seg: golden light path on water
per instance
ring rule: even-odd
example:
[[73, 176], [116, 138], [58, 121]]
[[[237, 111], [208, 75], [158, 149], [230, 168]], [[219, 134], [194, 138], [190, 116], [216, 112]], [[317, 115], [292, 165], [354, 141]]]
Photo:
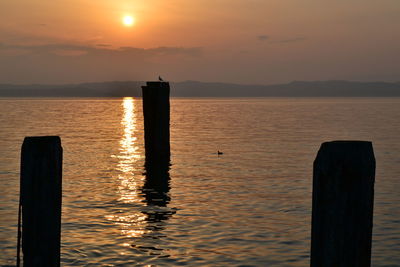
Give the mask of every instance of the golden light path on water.
[[[125, 97], [122, 102], [123, 114], [121, 125], [123, 129], [123, 134], [120, 143], [119, 154], [115, 156], [118, 160], [117, 169], [119, 173], [118, 177], [119, 183], [117, 192], [119, 197], [117, 202], [124, 203], [141, 205], [143, 199], [140, 188], [143, 183], [144, 176], [140, 175], [135, 175], [139, 170], [137, 164], [141, 157], [137, 143], [137, 137], [135, 136], [137, 125], [137, 120], [135, 110], [135, 100], [130, 97]], [[122, 212], [117, 215], [108, 215], [107, 219], [112, 221], [121, 227], [121, 234], [127, 237], [140, 237], [146, 233], [145, 227], [147, 215], [130, 208], [129, 212]], [[124, 243], [125, 247], [131, 244]]]
[[133, 98], [127, 97], [123, 100], [122, 106], [123, 104], [124, 114], [121, 123], [123, 127], [124, 131], [124, 135], [120, 141], [120, 155], [118, 156], [119, 162], [117, 168], [121, 173], [119, 177], [121, 184], [119, 187], [120, 195], [119, 201], [126, 203], [130, 203], [138, 201], [138, 187], [137, 183], [134, 178], [134, 172], [136, 169], [135, 163], [141, 157], [138, 153], [138, 147], [136, 144], [137, 138], [138, 137], [134, 136], [136, 128], [136, 117], [134, 111], [134, 102]]

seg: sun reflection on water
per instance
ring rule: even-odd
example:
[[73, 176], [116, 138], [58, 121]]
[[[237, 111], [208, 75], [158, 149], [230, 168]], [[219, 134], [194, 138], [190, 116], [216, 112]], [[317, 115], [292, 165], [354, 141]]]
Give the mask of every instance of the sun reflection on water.
[[135, 135], [136, 127], [136, 115], [134, 111], [134, 106], [135, 104], [133, 98], [129, 97], [124, 97], [122, 105], [123, 105], [124, 113], [121, 123], [123, 127], [124, 133], [122, 138], [120, 141], [120, 155], [117, 157], [119, 158], [118, 169], [124, 174], [130, 176], [135, 169], [134, 163], [140, 158], [140, 154], [138, 152], [138, 147], [136, 143], [137, 139]]
[[[144, 177], [140, 173], [139, 161], [141, 158], [136, 134], [137, 130], [137, 115], [135, 112], [135, 100], [130, 97], [125, 97], [122, 102], [123, 114], [121, 122], [123, 133], [120, 143], [119, 154], [115, 156], [118, 160], [117, 169], [119, 171], [118, 178], [119, 182], [117, 192], [119, 197], [117, 202], [128, 204], [132, 204], [135, 206], [141, 206], [143, 201], [142, 193], [140, 189], [143, 184]], [[116, 214], [106, 216], [108, 220], [113, 221], [116, 225], [120, 226], [121, 234], [127, 237], [142, 237], [146, 232], [145, 228], [147, 216], [135, 209], [130, 209], [127, 211], [121, 210]]]

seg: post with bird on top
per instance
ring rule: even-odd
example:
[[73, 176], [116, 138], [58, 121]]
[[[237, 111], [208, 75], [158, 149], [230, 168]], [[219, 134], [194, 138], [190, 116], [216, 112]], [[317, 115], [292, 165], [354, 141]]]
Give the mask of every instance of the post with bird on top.
[[157, 166], [157, 168], [164, 168], [168, 169], [170, 160], [170, 103], [169, 99], [170, 93], [170, 87], [169, 82], [165, 81], [160, 77], [158, 81], [150, 81], [146, 83], [146, 86], [142, 86], [143, 107], [145, 144], [146, 168]]

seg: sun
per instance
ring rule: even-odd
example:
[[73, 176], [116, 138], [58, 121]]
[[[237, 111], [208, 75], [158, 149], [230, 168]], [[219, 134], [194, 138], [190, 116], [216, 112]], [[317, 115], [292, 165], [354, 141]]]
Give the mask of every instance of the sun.
[[124, 25], [128, 27], [130, 27], [134, 25], [135, 21], [134, 17], [130, 15], [125, 15], [122, 19], [123, 26]]

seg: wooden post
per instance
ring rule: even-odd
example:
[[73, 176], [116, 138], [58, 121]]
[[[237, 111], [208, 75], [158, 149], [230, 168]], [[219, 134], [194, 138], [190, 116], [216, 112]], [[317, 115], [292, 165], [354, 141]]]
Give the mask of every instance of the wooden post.
[[48, 136], [44, 137], [26, 137], [22, 146], [21, 163], [21, 175], [20, 188], [22, 211], [22, 240], [23, 262], [25, 267], [56, 267], [60, 266], [60, 243], [61, 221], [62, 176], [62, 150], [60, 137], [55, 136]]
[[373, 217], [374, 184], [375, 178], [375, 161], [372, 143], [364, 141], [333, 141], [322, 144], [314, 162], [313, 185], [312, 218], [311, 263], [311, 267], [331, 267], [335, 266], [346, 267], [369, 267], [371, 260], [371, 248]]
[[145, 138], [145, 144], [146, 166], [151, 165], [169, 164], [170, 156], [170, 106], [169, 99], [170, 87], [168, 82], [147, 82], [147, 86], [142, 86], [143, 107]]

